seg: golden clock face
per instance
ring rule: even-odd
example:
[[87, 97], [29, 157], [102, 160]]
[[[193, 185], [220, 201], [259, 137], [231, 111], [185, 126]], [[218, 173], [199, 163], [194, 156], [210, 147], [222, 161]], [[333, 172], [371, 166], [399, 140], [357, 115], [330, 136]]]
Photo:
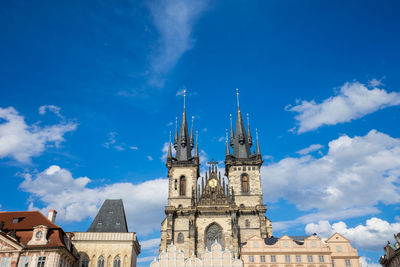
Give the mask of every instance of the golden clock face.
[[209, 185], [210, 187], [215, 188], [217, 185], [217, 180], [216, 179], [213, 179], [209, 180]]

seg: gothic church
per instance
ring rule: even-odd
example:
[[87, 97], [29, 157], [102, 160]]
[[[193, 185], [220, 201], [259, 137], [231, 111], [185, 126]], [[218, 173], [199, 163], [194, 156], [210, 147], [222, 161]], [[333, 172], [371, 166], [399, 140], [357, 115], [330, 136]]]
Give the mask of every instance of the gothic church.
[[[249, 124], [246, 132], [240, 108], [238, 104], [235, 132], [233, 128], [231, 118], [230, 140], [226, 142], [225, 173], [226, 178], [222, 178], [215, 161], [209, 162], [210, 166], [204, 177], [200, 177], [200, 169], [199, 152], [197, 140], [195, 145], [193, 133], [193, 124], [189, 136], [186, 111], [184, 107], [180, 129], [176, 128], [174, 140], [175, 157], [172, 153], [172, 146], [170, 141], [167, 158], [167, 163], [169, 182], [168, 204], [165, 208], [166, 217], [161, 226], [161, 238], [160, 251], [167, 251], [167, 247], [171, 244], [175, 245], [177, 249], [184, 252], [185, 258], [191, 255], [200, 256], [206, 249], [210, 250], [212, 244], [218, 242], [225, 249], [230, 250], [235, 257], [239, 257], [241, 245], [254, 236], [265, 238], [272, 236], [272, 223], [265, 215], [267, 208], [263, 203], [263, 199], [261, 183], [260, 168], [263, 162], [257, 137], [256, 146], [256, 152], [252, 154], [250, 149], [253, 144]], [[229, 143], [233, 150], [232, 154]], [[194, 155], [191, 154], [194, 148]]]

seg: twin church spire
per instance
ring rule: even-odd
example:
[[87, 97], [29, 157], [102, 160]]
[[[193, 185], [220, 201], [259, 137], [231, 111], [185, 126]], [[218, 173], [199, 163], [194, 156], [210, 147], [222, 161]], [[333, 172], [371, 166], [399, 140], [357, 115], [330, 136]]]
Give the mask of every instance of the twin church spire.
[[[245, 129], [245, 126], [240, 108], [239, 101], [239, 93], [237, 88], [237, 113], [235, 131], [233, 130], [232, 117], [230, 115], [230, 145], [233, 149], [233, 157], [240, 159], [247, 159], [253, 156], [251, 152], [251, 148], [253, 144], [250, 128], [249, 114], [247, 114], [247, 133]], [[262, 155], [259, 148], [258, 137], [258, 132], [257, 134], [257, 142], [256, 147], [257, 145], [257, 150], [256, 155]], [[231, 156], [229, 147], [227, 141], [226, 148], [226, 156]]]
[[[231, 127], [230, 132], [229, 144], [228, 143], [228, 134], [227, 132], [226, 149], [226, 156], [232, 156], [238, 159], [248, 159], [256, 155], [262, 156], [261, 155], [258, 139], [258, 132], [256, 132], [256, 150], [255, 154], [250, 153], [253, 142], [250, 130], [249, 116], [247, 113], [247, 132], [246, 130], [239, 104], [239, 93], [237, 89], [237, 105], [238, 107], [236, 120], [235, 131], [233, 130], [232, 115], [230, 118]], [[176, 152], [174, 158], [172, 154], [171, 133], [168, 149], [167, 160], [172, 161], [172, 160], [184, 162], [185, 161], [191, 161], [195, 159], [199, 160], [199, 153], [197, 137], [197, 130], [196, 133], [196, 145], [194, 142], [193, 123], [194, 117], [192, 117], [192, 122], [191, 129], [189, 134], [186, 111], [186, 90], [184, 90], [184, 104], [182, 118], [179, 131], [178, 130], [178, 118], [176, 118], [176, 126], [173, 144]], [[229, 145], [233, 148], [233, 156], [230, 151]], [[192, 156], [192, 151], [195, 147], [194, 156]]]
[[[176, 126], [174, 140], [174, 146], [176, 153], [174, 158], [172, 156], [171, 140], [170, 139], [168, 150], [167, 159], [175, 159], [177, 161], [191, 161], [195, 158], [199, 157], [198, 145], [196, 139], [196, 147], [194, 141], [193, 127], [194, 117], [192, 117], [192, 123], [191, 130], [189, 135], [187, 119], [186, 110], [186, 90], [184, 90], [184, 105], [181, 123], [179, 133], [178, 135], [177, 117], [176, 120]], [[192, 151], [195, 146], [195, 154], [193, 158]], [[197, 135], [196, 138], [197, 140]]]

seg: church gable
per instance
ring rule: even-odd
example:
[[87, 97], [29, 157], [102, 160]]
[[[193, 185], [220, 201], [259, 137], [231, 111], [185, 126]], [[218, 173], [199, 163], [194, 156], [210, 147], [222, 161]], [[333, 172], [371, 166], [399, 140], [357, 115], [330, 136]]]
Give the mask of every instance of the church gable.
[[225, 184], [225, 180], [221, 177], [221, 173], [218, 173], [216, 165], [215, 167], [216, 162], [212, 161], [211, 166], [208, 173], [206, 172], [205, 180], [202, 180], [202, 189], [201, 196], [199, 202], [199, 206], [214, 205], [228, 205], [228, 193], [227, 187]]

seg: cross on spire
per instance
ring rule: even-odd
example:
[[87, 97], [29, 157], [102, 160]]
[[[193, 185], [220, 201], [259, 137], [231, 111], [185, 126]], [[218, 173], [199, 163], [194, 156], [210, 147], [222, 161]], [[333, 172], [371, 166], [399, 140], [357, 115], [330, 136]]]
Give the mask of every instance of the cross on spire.
[[216, 165], [220, 162], [214, 160], [213, 158], [211, 161], [206, 164], [212, 165]]

